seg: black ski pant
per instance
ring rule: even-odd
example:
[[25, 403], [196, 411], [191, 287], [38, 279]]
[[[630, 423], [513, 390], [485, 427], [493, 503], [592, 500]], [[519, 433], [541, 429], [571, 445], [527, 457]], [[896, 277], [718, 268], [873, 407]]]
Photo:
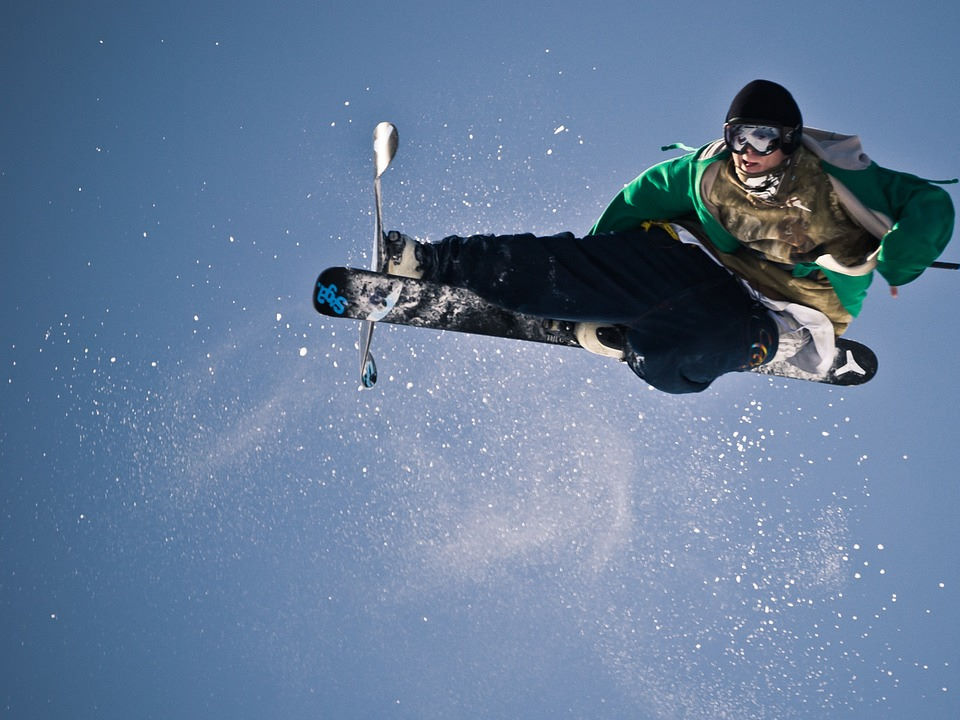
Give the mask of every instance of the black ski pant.
[[649, 228], [578, 238], [569, 233], [545, 237], [523, 235], [448, 237], [431, 246], [434, 263], [426, 278], [472, 290], [485, 299], [507, 309], [552, 319], [623, 325], [626, 329], [627, 361], [633, 371], [657, 389], [672, 393], [699, 392], [721, 374], [761, 364], [776, 353], [778, 332], [771, 316], [730, 273], [713, 261], [702, 248], [680, 242], [658, 225]]

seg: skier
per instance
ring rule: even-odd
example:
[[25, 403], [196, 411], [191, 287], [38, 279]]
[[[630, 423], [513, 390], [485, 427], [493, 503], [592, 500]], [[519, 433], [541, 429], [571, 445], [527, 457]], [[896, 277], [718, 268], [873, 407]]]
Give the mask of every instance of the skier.
[[589, 350], [624, 360], [635, 373], [659, 390], [675, 393], [702, 391], [723, 373], [755, 367], [778, 357], [813, 372], [830, 366], [836, 341], [860, 310], [875, 269], [895, 289], [917, 278], [940, 254], [952, 235], [954, 209], [948, 194], [925, 179], [879, 167], [864, 154], [858, 138], [804, 127], [799, 107], [784, 86], [756, 79], [736, 94], [726, 115], [722, 138], [685, 155], [653, 166], [619, 192], [584, 239], [568, 233], [546, 237], [527, 235], [449, 237], [430, 245], [393, 231], [386, 235], [387, 272], [465, 287], [506, 309], [577, 323], [577, 339]]

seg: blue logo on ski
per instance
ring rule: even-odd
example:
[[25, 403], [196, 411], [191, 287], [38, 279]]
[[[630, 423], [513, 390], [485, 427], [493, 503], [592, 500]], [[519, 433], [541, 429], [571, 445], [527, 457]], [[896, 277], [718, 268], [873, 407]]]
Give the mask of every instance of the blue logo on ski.
[[348, 304], [346, 299], [338, 294], [338, 289], [336, 285], [332, 284], [327, 286], [321, 285], [318, 281], [316, 297], [319, 305], [326, 303], [338, 314], [342, 315], [346, 310]]

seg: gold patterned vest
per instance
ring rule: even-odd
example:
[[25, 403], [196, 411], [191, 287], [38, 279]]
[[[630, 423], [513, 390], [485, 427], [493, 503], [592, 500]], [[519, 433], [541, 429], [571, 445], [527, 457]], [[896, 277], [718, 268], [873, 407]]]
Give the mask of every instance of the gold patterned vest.
[[706, 197], [707, 203], [723, 225], [743, 246], [733, 254], [717, 252], [720, 261], [770, 298], [794, 302], [818, 309], [831, 319], [839, 336], [853, 318], [840, 302], [828, 280], [820, 271], [804, 277], [793, 277], [791, 270], [796, 263], [813, 261], [827, 252], [845, 266], [862, 263], [878, 242], [851, 219], [840, 204], [828, 176], [821, 168], [818, 159], [804, 148], [799, 148], [789, 159], [775, 193], [753, 193], [737, 175], [732, 159], [720, 167]]

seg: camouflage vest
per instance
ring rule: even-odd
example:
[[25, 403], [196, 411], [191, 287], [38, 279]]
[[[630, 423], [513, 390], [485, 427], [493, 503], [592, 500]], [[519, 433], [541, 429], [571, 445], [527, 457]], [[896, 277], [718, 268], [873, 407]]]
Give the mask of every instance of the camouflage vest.
[[827, 278], [819, 271], [805, 277], [793, 277], [791, 270], [796, 263], [813, 261], [827, 252], [844, 265], [855, 265], [863, 262], [868, 254], [877, 247], [877, 241], [851, 219], [840, 204], [829, 178], [820, 167], [819, 159], [801, 147], [791, 157], [776, 193], [769, 200], [750, 193], [737, 176], [731, 159], [719, 168], [706, 200], [719, 221], [743, 246], [733, 254], [717, 253], [721, 261], [757, 289], [774, 299], [788, 300], [818, 309], [831, 319], [839, 335], [853, 318], [841, 304]]

